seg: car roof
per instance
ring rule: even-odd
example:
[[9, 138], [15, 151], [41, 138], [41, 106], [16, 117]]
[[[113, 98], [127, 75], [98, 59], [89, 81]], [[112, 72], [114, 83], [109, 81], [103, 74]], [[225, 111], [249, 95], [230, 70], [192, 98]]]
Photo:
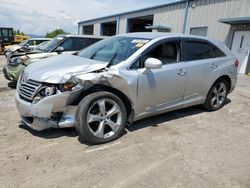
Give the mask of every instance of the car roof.
[[173, 38], [177, 37], [181, 38], [185, 38], [200, 39], [212, 41], [216, 42], [220, 41], [218, 40], [206, 37], [200, 36], [192, 35], [177, 33], [172, 33], [156, 32], [137, 32], [135, 33], [129, 33], [121, 34], [118, 36], [132, 37], [139, 38], [150, 39], [150, 40], [161, 37], [168, 38]]
[[87, 38], [97, 38], [102, 39], [107, 38], [107, 36], [103, 36], [89, 35], [79, 35], [65, 34], [61, 34], [57, 36], [64, 37], [72, 37]]
[[51, 40], [51, 38], [28, 38], [30, 39], [26, 39], [29, 40]]

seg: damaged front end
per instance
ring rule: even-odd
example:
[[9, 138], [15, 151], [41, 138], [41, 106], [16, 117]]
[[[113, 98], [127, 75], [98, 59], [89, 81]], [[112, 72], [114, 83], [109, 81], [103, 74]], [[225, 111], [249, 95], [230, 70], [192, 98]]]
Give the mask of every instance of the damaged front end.
[[[123, 92], [125, 96], [130, 96], [131, 93], [137, 93], [131, 90], [136, 90], [136, 85], [131, 85], [128, 83], [137, 83], [132, 80], [133, 76], [127, 79], [122, 78], [120, 70], [111, 70], [108, 68], [100, 66], [97, 70], [97, 66], [94, 71], [88, 72], [83, 72], [67, 73], [62, 76], [55, 76], [48, 78], [42, 82], [34, 81], [33, 79], [29, 79], [29, 74], [25, 71], [18, 82], [16, 96], [16, 104], [24, 124], [35, 130], [40, 131], [49, 128], [58, 128], [73, 127], [77, 124], [75, 118], [77, 106], [83, 97], [92, 89], [98, 86], [114, 88]], [[131, 105], [127, 109], [132, 110]], [[129, 99], [129, 104], [133, 104]]]
[[30, 80], [24, 81], [22, 78], [18, 83], [17, 87], [16, 98], [16, 105], [19, 112], [21, 116], [23, 123], [33, 129], [40, 131], [49, 128], [58, 128], [75, 127], [75, 114], [77, 106], [71, 105], [72, 101], [79, 96], [83, 88], [79, 85], [65, 84], [61, 85], [57, 84], [46, 84]]

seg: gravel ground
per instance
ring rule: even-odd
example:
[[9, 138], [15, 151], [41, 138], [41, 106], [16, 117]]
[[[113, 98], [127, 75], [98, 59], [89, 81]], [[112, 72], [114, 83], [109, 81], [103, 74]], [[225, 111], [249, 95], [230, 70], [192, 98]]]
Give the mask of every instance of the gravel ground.
[[[90, 146], [79, 143], [74, 129], [49, 130], [41, 132], [34, 131], [20, 124], [20, 120], [15, 105], [14, 96], [15, 90], [8, 87], [8, 83], [0, 71], [0, 175], [0, 187], [104, 187], [186, 187], [217, 187], [250, 187], [250, 84], [250, 78], [240, 75], [236, 90], [230, 95], [227, 105], [217, 112], [206, 112], [198, 107], [194, 107], [169, 113], [137, 122], [127, 130], [126, 134], [116, 141], [104, 145]], [[5, 58], [0, 55], [0, 70], [5, 62]]]

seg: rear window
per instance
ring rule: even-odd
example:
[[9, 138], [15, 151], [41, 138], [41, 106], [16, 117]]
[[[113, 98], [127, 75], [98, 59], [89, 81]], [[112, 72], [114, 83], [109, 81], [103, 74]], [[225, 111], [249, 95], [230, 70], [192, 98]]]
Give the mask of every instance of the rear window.
[[185, 41], [184, 44], [184, 60], [187, 61], [198, 60], [214, 58], [219, 57], [224, 57], [225, 55], [222, 51], [215, 46], [207, 42], [193, 41]]

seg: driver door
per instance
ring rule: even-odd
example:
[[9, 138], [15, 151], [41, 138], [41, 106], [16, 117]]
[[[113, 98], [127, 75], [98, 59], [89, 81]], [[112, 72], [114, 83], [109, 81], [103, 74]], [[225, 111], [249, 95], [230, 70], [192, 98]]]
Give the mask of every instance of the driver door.
[[187, 77], [184, 62], [180, 62], [180, 42], [178, 38], [173, 40], [167, 40], [159, 42], [153, 46], [142, 55], [138, 62], [142, 68], [144, 67], [144, 63], [146, 59], [150, 57], [158, 59], [162, 61], [162, 67], [158, 69], [148, 69], [143, 72], [143, 68], [138, 69], [138, 107], [137, 112], [146, 113], [151, 113], [171, 110], [181, 108]]

